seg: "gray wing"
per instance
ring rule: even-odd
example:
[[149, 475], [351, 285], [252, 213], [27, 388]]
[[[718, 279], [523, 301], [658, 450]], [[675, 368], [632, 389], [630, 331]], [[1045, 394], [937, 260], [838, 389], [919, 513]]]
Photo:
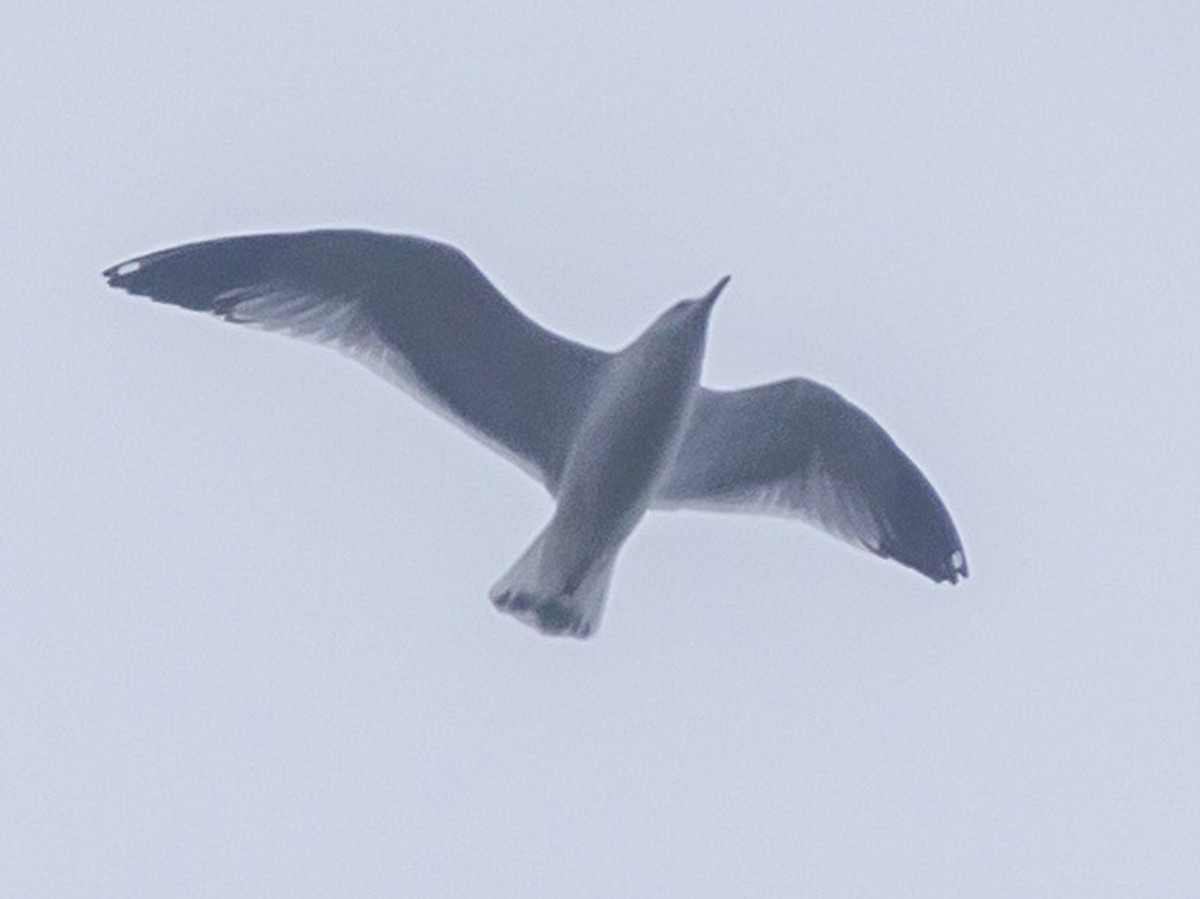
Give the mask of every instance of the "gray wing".
[[464, 254], [451, 247], [419, 238], [357, 231], [325, 231], [233, 237], [184, 245], [130, 260], [103, 272], [110, 285], [157, 301], [216, 314], [226, 320], [277, 331], [331, 346], [376, 370], [522, 466], [554, 493], [577, 420], [605, 354], [556, 336], [525, 317], [498, 292]]
[[954, 582], [968, 574], [966, 559], [953, 522], [930, 483], [876, 422], [830, 389], [805, 379], [793, 379], [734, 392], [700, 391], [679, 452], [655, 499], [659, 508], [687, 507], [763, 512], [804, 518], [846, 541], [917, 570], [934, 580]]

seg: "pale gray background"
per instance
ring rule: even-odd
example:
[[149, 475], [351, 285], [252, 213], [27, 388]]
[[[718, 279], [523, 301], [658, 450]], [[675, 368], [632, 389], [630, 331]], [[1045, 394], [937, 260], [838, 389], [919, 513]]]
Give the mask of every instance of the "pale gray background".
[[[1200, 591], [1196, 591], [1200, 255], [1200, 13], [1194, 3], [212, 3], [41, 3], [8, 8], [0, 41], [2, 282], [0, 345], [0, 894], [28, 896], [449, 895], [1178, 896], [1200, 894]], [[330, 352], [130, 298], [104, 288], [101, 267], [173, 243], [230, 233], [336, 225], [425, 234], [458, 244], [529, 314], [565, 334], [609, 348], [623, 344], [670, 302], [735, 276], [713, 318], [705, 383], [736, 387], [796, 373], [816, 376], [873, 412], [929, 474], [958, 520], [974, 575], [963, 587], [939, 587], [794, 523], [693, 513], [651, 515], [626, 546], [602, 631], [588, 644], [545, 639], [491, 610], [485, 591], [541, 526], [551, 506], [534, 482], [380, 380]]]

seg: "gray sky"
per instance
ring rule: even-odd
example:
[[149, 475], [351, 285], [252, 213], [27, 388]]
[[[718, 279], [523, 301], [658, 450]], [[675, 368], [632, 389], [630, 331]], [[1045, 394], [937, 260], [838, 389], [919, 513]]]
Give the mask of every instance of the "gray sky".
[[[0, 56], [0, 222], [5, 250], [0, 338], [0, 497], [0, 893], [7, 895], [569, 895], [1076, 896], [1183, 895], [1200, 891], [1199, 602], [1196, 591], [1200, 253], [1200, 14], [1193, 3], [659, 4], [225, 4], [45, 3], [8, 11]], [[422, 234], [460, 245], [523, 310], [563, 334], [611, 349], [631, 338], [670, 302], [734, 276], [713, 318], [704, 382], [728, 388], [799, 373], [820, 379], [873, 413], [927, 472], [956, 518], [974, 575], [961, 587], [939, 587], [793, 522], [691, 513], [651, 514], [624, 549], [600, 634], [586, 644], [545, 639], [492, 610], [485, 592], [541, 527], [551, 506], [534, 482], [374, 376], [327, 351], [131, 299], [102, 285], [103, 266], [172, 243], [231, 233], [337, 225]]]

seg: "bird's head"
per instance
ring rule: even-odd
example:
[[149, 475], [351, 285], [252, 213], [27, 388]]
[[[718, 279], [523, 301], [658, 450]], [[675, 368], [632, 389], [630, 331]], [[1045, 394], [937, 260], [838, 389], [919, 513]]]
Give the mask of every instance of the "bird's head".
[[665, 329], [686, 328], [706, 325], [708, 319], [716, 300], [730, 280], [728, 275], [719, 280], [713, 288], [700, 298], [684, 300], [677, 302], [662, 314], [657, 321], [655, 327], [661, 327]]

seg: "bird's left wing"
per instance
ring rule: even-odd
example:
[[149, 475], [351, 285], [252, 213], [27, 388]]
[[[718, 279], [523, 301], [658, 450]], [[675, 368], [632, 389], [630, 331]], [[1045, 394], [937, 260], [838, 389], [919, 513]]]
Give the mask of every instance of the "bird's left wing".
[[806, 379], [792, 379], [735, 392], [700, 390], [679, 451], [653, 502], [659, 509], [684, 507], [756, 512], [804, 518], [836, 536], [885, 558], [892, 558], [936, 581], [955, 582], [969, 573], [962, 545], [948, 512], [928, 480], [873, 419], [828, 388]]
[[188, 244], [129, 260], [103, 272], [110, 285], [157, 301], [216, 314], [226, 320], [276, 331], [331, 346], [376, 370], [521, 465], [554, 493], [576, 425], [606, 354], [556, 336], [520, 314], [459, 250], [430, 240], [360, 231], [327, 230], [300, 233], [241, 236]]

